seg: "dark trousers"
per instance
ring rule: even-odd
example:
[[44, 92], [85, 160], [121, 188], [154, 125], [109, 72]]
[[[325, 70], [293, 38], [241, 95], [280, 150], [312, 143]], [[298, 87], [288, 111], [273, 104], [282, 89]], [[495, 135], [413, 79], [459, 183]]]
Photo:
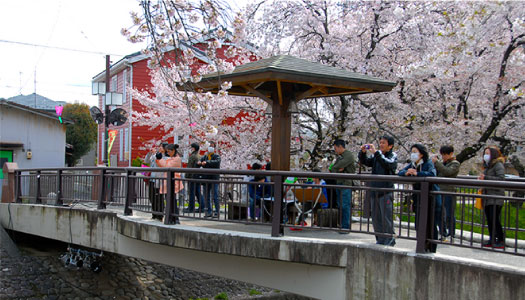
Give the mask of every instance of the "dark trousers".
[[445, 236], [448, 236], [455, 237], [455, 222], [456, 224], [455, 211], [456, 201], [455, 196], [448, 195], [444, 195], [443, 197], [444, 201], [443, 202], [445, 210], [445, 217], [446, 225], [444, 225], [445, 230]]
[[218, 183], [206, 183], [205, 188], [205, 195], [206, 211], [208, 214], [212, 214], [212, 203], [211, 201], [213, 196], [213, 202], [215, 206], [215, 213], [217, 213], [218, 214], [220, 210], [219, 201], [218, 195], [219, 185]]
[[149, 183], [149, 193], [148, 198], [152, 206], [152, 212], [155, 212], [152, 214], [152, 218], [157, 219], [162, 219], [162, 215], [164, 214], [164, 203], [162, 195], [160, 195], [159, 190], [159, 188], [155, 187], [155, 180], [150, 180]]
[[190, 180], [189, 185], [189, 199], [188, 208], [190, 211], [194, 211], [195, 207], [195, 199], [196, 197], [198, 204], [199, 202], [199, 209], [200, 211], [204, 211], [204, 200], [201, 194], [201, 186], [202, 185], [197, 182], [191, 182]]
[[498, 205], [485, 205], [484, 208], [485, 215], [487, 219], [487, 222], [490, 236], [490, 240], [494, 243], [505, 242], [503, 231], [501, 223], [501, 214], [502, 206]]
[[386, 234], [384, 235], [376, 235], [376, 241], [378, 244], [389, 245], [393, 242], [394, 238], [393, 236], [394, 232], [393, 221], [393, 194], [390, 192], [387, 193], [383, 192], [376, 192], [374, 191], [370, 193], [371, 197], [370, 196], [372, 219], [375, 233]]
[[[426, 235], [431, 237], [432, 239], [437, 240], [438, 238], [438, 222], [434, 219], [436, 219], [437, 215], [441, 215], [441, 203], [439, 203], [439, 206], [436, 206], [436, 202], [435, 197], [431, 196], [429, 199], [430, 203], [428, 205], [428, 212], [427, 216], [429, 219], [433, 219], [432, 226], [428, 226]], [[419, 216], [421, 207], [420, 198], [418, 194], [413, 194], [413, 199], [414, 203], [413, 204], [415, 215], [415, 223], [416, 231], [418, 228], [419, 220]], [[426, 247], [427, 251], [435, 253], [437, 249], [437, 243], [431, 243]], [[439, 213], [436, 213], [437, 211], [436, 207], [439, 207]]]

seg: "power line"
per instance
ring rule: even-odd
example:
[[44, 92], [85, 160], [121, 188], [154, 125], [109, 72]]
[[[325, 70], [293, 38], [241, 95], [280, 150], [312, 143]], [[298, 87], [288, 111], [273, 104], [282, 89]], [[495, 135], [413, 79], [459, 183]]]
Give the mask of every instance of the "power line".
[[60, 47], [43, 45], [30, 43], [20, 42], [16, 41], [0, 40], [0, 42], [14, 44], [22, 45], [27, 46], [38, 47], [68, 51], [86, 53], [90, 54], [105, 55], [117, 56], [122, 57], [126, 55], [116, 54], [111, 54], [100, 52], [76, 49]]

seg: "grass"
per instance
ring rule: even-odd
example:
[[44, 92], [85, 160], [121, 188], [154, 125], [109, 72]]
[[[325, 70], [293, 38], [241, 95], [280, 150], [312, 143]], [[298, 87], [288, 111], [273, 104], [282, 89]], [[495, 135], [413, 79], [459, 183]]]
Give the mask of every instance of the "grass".
[[[502, 209], [501, 216], [502, 225], [508, 228], [505, 232], [506, 237], [512, 239], [516, 238], [516, 228], [525, 229], [525, 208], [517, 208], [509, 204], [505, 204]], [[482, 210], [475, 209], [472, 204], [466, 204], [464, 207], [465, 212], [463, 228], [464, 231], [470, 231], [472, 230], [476, 233], [482, 234], [482, 230], [480, 226], [475, 224], [481, 224], [484, 219], [486, 225], [487, 221]], [[457, 205], [455, 214], [457, 220], [461, 220], [462, 206]], [[525, 239], [525, 232], [517, 232], [517, 238], [523, 240]], [[483, 229], [483, 235], [489, 235], [488, 229], [485, 225]], [[457, 224], [455, 229], [459, 229], [461, 225]], [[518, 218], [516, 221], [516, 215], [518, 212]], [[475, 213], [472, 213], [473, 208]], [[472, 226], [472, 221], [475, 225]]]
[[220, 293], [214, 297], [214, 299], [219, 300], [228, 300], [228, 297], [226, 293], [222, 292], [223, 293]]
[[260, 295], [262, 294], [261, 292], [256, 290], [257, 289], [250, 289], [249, 291], [249, 295], [252, 296], [256, 295]]
[[[458, 203], [455, 210], [456, 222], [456, 230], [462, 229], [467, 232], [472, 231], [476, 233], [483, 234], [488, 236], [489, 234], [487, 226], [487, 221], [482, 210], [477, 209], [473, 207], [473, 204], [465, 204], [462, 208], [462, 204]], [[525, 208], [517, 208], [510, 204], [505, 204], [502, 209], [501, 218], [502, 225], [506, 226], [505, 234], [507, 238], [516, 239], [516, 228], [525, 229]], [[403, 209], [404, 215], [401, 217], [401, 221], [408, 222], [407, 210], [405, 205]], [[517, 238], [521, 240], [525, 240], [525, 232], [523, 231], [517, 233]], [[415, 222], [415, 217], [413, 213], [410, 219], [411, 224]], [[485, 225], [482, 232], [480, 224], [484, 221]], [[518, 214], [518, 218], [516, 221], [516, 214]], [[462, 213], [464, 214], [462, 219]], [[461, 220], [463, 223], [461, 226]]]

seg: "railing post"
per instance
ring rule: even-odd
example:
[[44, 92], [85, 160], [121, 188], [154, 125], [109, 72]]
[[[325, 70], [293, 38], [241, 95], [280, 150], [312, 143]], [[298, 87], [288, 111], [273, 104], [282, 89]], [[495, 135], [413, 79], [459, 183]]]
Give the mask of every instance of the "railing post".
[[55, 205], [60, 206], [64, 205], [63, 204], [62, 197], [62, 174], [63, 170], [61, 169], [57, 171], [57, 176], [56, 195], [56, 200]]
[[99, 193], [97, 209], [105, 209], [106, 207], [105, 199], [106, 197], [106, 191], [105, 193], [106, 187], [105, 189], [106, 185], [105, 174], [106, 174], [105, 169], [101, 169], [101, 171], [99, 177], [100, 177], [99, 182]]
[[271, 236], [275, 237], [284, 236], [284, 227], [282, 223], [282, 214], [283, 190], [283, 179], [282, 175], [273, 176], [274, 180], [274, 202], [272, 218], [272, 231]]
[[416, 225], [417, 231], [417, 238], [416, 253], [422, 253], [430, 251], [430, 244], [427, 242], [431, 235], [430, 234], [429, 230], [432, 230], [432, 226], [428, 223], [431, 221], [429, 211], [431, 207], [430, 203], [429, 182], [425, 181], [421, 183], [420, 195], [419, 200], [419, 211], [416, 211], [418, 221]]
[[127, 170], [126, 171], [126, 189], [127, 191], [125, 199], [125, 204], [124, 215], [132, 215], [131, 202], [134, 196], [134, 186], [131, 181], [135, 179], [131, 177], [133, 175], [133, 171]]
[[114, 190], [115, 176], [115, 172], [113, 172], [110, 177], [110, 190], [109, 188], [110, 194], [109, 192], [108, 202], [112, 203], [113, 201]]
[[40, 182], [41, 175], [41, 171], [37, 171], [36, 174], [37, 184], [36, 188], [35, 201], [36, 204], [40, 204], [42, 203], [41, 199], [41, 195], [40, 191], [41, 187], [41, 180]]
[[21, 172], [17, 170], [15, 170], [15, 202], [17, 203], [21, 203]]
[[165, 205], [164, 216], [164, 224], [168, 225], [171, 224], [175, 224], [175, 219], [173, 216], [174, 209], [173, 200], [174, 185], [173, 184], [173, 171], [169, 170], [167, 173], [167, 187], [165, 199], [166, 203]]

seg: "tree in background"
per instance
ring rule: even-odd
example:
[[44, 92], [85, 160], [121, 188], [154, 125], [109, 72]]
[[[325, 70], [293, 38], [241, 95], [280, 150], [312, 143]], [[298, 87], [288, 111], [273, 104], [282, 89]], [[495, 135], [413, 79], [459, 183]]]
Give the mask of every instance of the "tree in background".
[[151, 128], [162, 128], [166, 135], [159, 140], [149, 141], [149, 147], [175, 136], [185, 136], [187, 140], [179, 141], [188, 146], [193, 142], [217, 141], [222, 158], [221, 168], [244, 168], [258, 157], [269, 157], [269, 145], [270, 121], [263, 116], [267, 103], [257, 98], [232, 97], [227, 94], [232, 83], [223, 82], [217, 95], [196, 91], [187, 85], [187, 90], [178, 90], [177, 84], [190, 82], [198, 83], [204, 75], [212, 73], [223, 74], [231, 72], [235, 66], [255, 59], [252, 53], [235, 44], [242, 36], [244, 23], [241, 15], [233, 17], [226, 1], [215, 0], [201, 1], [143, 1], [141, 5], [142, 12], [132, 12], [133, 26], [121, 31], [131, 42], [149, 41], [149, 47], [142, 52], [150, 57], [149, 64], [152, 86], [148, 91], [132, 90], [132, 95], [146, 108], [142, 111], [132, 113], [133, 125], [145, 125]]
[[[228, 129], [223, 122], [244, 107], [256, 114], [262, 110], [260, 103], [233, 100], [228, 95], [229, 84], [224, 82], [219, 95], [196, 93], [192, 90], [177, 91], [174, 82], [199, 81], [205, 73], [229, 73], [235, 64], [249, 61], [239, 48], [223, 47], [230, 41], [239, 45], [251, 43], [258, 46], [258, 57], [287, 54], [356, 72], [397, 82], [397, 87], [389, 93], [302, 100], [298, 104], [300, 111], [292, 126], [292, 153], [310, 161], [308, 168], [320, 163], [335, 139], [343, 138], [355, 146], [375, 140], [378, 136], [386, 133], [394, 136], [401, 157], [407, 155], [409, 145], [418, 142], [428, 145], [431, 151], [437, 151], [442, 144], [453, 144], [459, 161], [463, 162], [475, 157], [484, 146], [494, 144], [501, 146], [504, 154], [520, 153], [525, 146], [523, 117], [525, 58], [525, 5], [520, 2], [367, 2], [307, 0], [301, 1], [264, 1], [249, 4], [244, 12], [232, 18], [226, 2], [218, 0], [199, 2], [184, 0], [174, 2], [160, 0], [142, 3], [142, 14], [132, 14], [135, 33], [126, 28], [123, 32], [132, 41], [149, 40], [151, 45], [145, 53], [152, 56], [150, 65], [154, 79], [152, 94], [136, 90], [135, 97], [151, 110], [137, 117], [136, 121], [163, 126], [172, 134], [185, 134], [201, 140], [213, 138], [230, 145], [232, 159], [249, 160], [251, 154], [263, 152], [269, 127], [241, 130], [242, 123]], [[195, 57], [204, 54], [211, 64], [194, 69]], [[169, 47], [182, 50], [174, 57], [166, 58], [165, 50]], [[228, 37], [225, 28], [232, 28], [233, 36]], [[187, 45], [199, 45], [198, 51]]]
[[95, 143], [97, 139], [97, 124], [92, 120], [89, 109], [89, 106], [85, 104], [66, 104], [63, 110], [62, 117], [74, 121], [74, 124], [67, 126], [66, 133], [66, 143], [73, 145], [73, 151], [71, 156], [66, 156], [66, 163], [70, 166], [74, 166], [80, 158], [91, 150], [93, 143]]
[[390, 93], [300, 101], [299, 106], [301, 110], [299, 126], [305, 151], [309, 152], [312, 165], [316, 165], [323, 157], [325, 151], [335, 138], [344, 138], [355, 146], [376, 139], [378, 135], [388, 133], [396, 138], [400, 155], [405, 156], [409, 145], [415, 142], [425, 143], [435, 152], [442, 144], [453, 144], [458, 158], [462, 162], [476, 156], [485, 145], [499, 144], [506, 156], [525, 147], [524, 123], [516, 120], [523, 119], [525, 58], [525, 4], [518, 2], [387, 2], [315, 1], [266, 1], [255, 5], [248, 6], [245, 15], [249, 16], [245, 36], [258, 45], [263, 57], [284, 53], [341, 68], [398, 82], [397, 87]]

